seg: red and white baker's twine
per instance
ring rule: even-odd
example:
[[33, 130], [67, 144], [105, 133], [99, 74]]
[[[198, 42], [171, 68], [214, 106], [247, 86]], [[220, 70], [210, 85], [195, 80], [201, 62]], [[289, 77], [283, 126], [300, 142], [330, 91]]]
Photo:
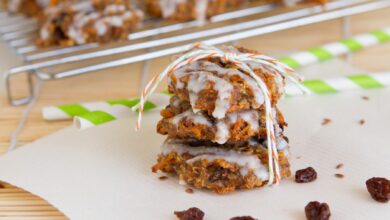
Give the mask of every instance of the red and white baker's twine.
[[[281, 178], [278, 156], [274, 125], [275, 120], [272, 114], [271, 95], [266, 85], [262, 79], [249, 67], [248, 62], [252, 62], [260, 64], [272, 70], [267, 73], [270, 74], [278, 74], [300, 85], [298, 81], [302, 80], [296, 74], [292, 75], [287, 73], [293, 73], [294, 70], [273, 58], [263, 55], [251, 53], [239, 53], [232, 51], [226, 52], [215, 47], [198, 43], [189, 48], [189, 52], [180, 57], [169, 65], [163, 72], [155, 76], [146, 86], [140, 98], [139, 104], [133, 107], [133, 111], [138, 110], [139, 112], [136, 130], [140, 129], [142, 120], [142, 116], [144, 104], [150, 95], [154, 92], [161, 81], [169, 74], [183, 66], [187, 65], [195, 61], [214, 57], [219, 58], [226, 62], [232, 62], [246, 72], [256, 81], [264, 96], [264, 101], [266, 113], [267, 143], [268, 153], [269, 180], [268, 181], [268, 185], [278, 184]], [[306, 91], [302, 86], [302, 91]]]

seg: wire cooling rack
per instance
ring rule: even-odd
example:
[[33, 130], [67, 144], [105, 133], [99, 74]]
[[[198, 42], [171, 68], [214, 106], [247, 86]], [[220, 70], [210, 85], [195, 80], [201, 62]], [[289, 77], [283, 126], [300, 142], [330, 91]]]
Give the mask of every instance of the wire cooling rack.
[[[144, 22], [144, 28], [129, 35], [127, 41], [102, 45], [95, 43], [69, 47], [43, 49], [35, 47], [34, 42], [38, 29], [36, 20], [19, 15], [11, 15], [5, 12], [0, 12], [0, 33], [2, 40], [8, 44], [25, 63], [10, 69], [5, 73], [7, 97], [11, 105], [21, 105], [29, 103], [33, 97], [33, 77], [37, 77], [42, 80], [52, 80], [65, 78], [129, 64], [153, 59], [178, 53], [187, 50], [189, 46], [195, 42], [202, 42], [212, 45], [226, 43], [279, 31], [367, 12], [390, 7], [390, 0], [337, 0], [329, 3], [325, 6], [311, 4], [287, 9], [282, 6], [273, 4], [253, 6], [232, 12], [221, 14], [210, 18], [207, 24], [201, 27], [197, 21], [170, 24], [162, 21], [149, 19]], [[22, 98], [13, 98], [11, 78], [19, 74], [28, 74], [28, 80], [29, 94]], [[346, 22], [343, 28], [348, 33], [348, 26]]]

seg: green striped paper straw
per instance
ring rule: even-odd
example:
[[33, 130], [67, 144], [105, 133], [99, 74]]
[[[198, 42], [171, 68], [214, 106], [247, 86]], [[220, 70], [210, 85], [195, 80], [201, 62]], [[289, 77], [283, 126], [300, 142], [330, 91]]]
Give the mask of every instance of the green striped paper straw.
[[359, 51], [365, 48], [371, 47], [376, 45], [390, 41], [390, 26], [381, 30], [375, 31], [368, 33], [358, 35], [351, 38], [346, 39], [339, 41], [326, 44], [320, 47], [313, 48], [306, 51], [295, 53], [291, 55], [283, 57], [279, 60], [293, 68], [297, 68], [324, 61], [333, 58], [337, 56], [344, 55], [350, 53]]
[[[357, 75], [353, 75], [342, 77], [324, 79], [308, 80], [302, 83], [305, 88], [313, 94], [336, 93], [351, 90], [362, 90], [390, 86], [390, 72], [382, 72], [384, 73], [361, 74]], [[105, 117], [101, 116], [103, 114], [95, 111], [81, 116], [75, 117], [75, 124], [77, 128], [84, 129], [95, 126], [97, 121], [101, 124], [114, 120], [115, 119], [110, 118], [106, 119]], [[163, 108], [167, 105], [170, 94], [153, 94], [150, 99], [154, 105], [149, 107], [149, 109], [158, 107], [159, 108]], [[288, 83], [286, 87], [286, 97], [299, 96], [304, 95], [301, 88], [297, 85], [292, 83]], [[156, 95], [159, 95], [159, 97], [166, 96], [165, 102], [160, 98], [159, 106], [154, 100], [156, 100]], [[120, 117], [116, 117], [118, 118], [129, 117], [132, 112], [128, 112], [126, 115], [125, 113]]]
[[[121, 100], [102, 102], [97, 102], [72, 105], [67, 105], [47, 107], [43, 109], [43, 117], [47, 120], [62, 120], [74, 117], [75, 126], [81, 129], [85, 129], [109, 122], [117, 119], [129, 117], [133, 113], [130, 108], [139, 102], [138, 98], [133, 100]], [[303, 83], [303, 86], [313, 94], [336, 93], [351, 90], [362, 90], [390, 86], [390, 72], [382, 72], [384, 73], [379, 73], [352, 75], [348, 76], [324, 79], [308, 80]], [[160, 109], [165, 107], [168, 103], [171, 95], [167, 93], [159, 93], [151, 96], [146, 108], [149, 110], [158, 108]], [[286, 97], [303, 95], [302, 90], [295, 84], [288, 84], [286, 87]]]
[[[75, 124], [79, 129], [83, 129], [91, 127], [129, 116], [133, 114], [131, 107], [135, 106], [139, 101], [139, 99], [132, 99], [130, 100], [116, 100], [86, 103], [65, 105], [44, 107], [42, 110], [42, 115], [44, 119], [48, 121], [65, 120], [74, 118]], [[162, 107], [166, 105], [169, 101], [170, 95], [166, 93], [160, 93], [158, 94], [154, 94], [146, 104], [145, 106], [145, 110], [150, 110]]]
[[[387, 86], [390, 86], [390, 72], [384, 72], [382, 73], [362, 74], [349, 76], [315, 80], [308, 80], [302, 83], [302, 84], [307, 90], [312, 92], [313, 94], [336, 93], [351, 90], [362, 90], [366, 89], [379, 88]], [[303, 95], [302, 90], [295, 84], [288, 84], [286, 87], [286, 96], [298, 96]]]

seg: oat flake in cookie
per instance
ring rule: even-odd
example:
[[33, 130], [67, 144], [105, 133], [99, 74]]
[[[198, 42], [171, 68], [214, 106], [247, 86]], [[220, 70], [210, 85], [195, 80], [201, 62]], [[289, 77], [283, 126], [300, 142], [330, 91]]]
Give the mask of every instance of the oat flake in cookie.
[[161, 113], [162, 118], [157, 127], [158, 133], [168, 136], [162, 147], [153, 170], [176, 175], [180, 181], [196, 188], [202, 188], [218, 193], [226, 193], [241, 189], [251, 189], [279, 183], [282, 178], [290, 177], [289, 152], [288, 138], [284, 137], [284, 130], [287, 124], [284, 120], [282, 113], [277, 109], [277, 103], [283, 95], [286, 78], [296, 82], [300, 79], [292, 69], [272, 58], [247, 49], [227, 46], [219, 48], [206, 45], [197, 44], [186, 53], [169, 65], [167, 69], [153, 78], [142, 96], [140, 105], [134, 108], [139, 108], [139, 118], [137, 126], [141, 126], [142, 112], [142, 105], [164, 77], [168, 77], [168, 88], [170, 93], [174, 94], [169, 104]]

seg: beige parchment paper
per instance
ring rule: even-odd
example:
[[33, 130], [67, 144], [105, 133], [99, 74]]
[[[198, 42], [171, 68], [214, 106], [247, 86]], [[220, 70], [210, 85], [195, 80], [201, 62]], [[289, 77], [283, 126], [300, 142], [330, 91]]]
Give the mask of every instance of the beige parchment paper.
[[[71, 219], [121, 219], [174, 220], [173, 211], [186, 209], [195, 206], [205, 211], [207, 220], [221, 220], [240, 215], [251, 215], [260, 219], [284, 220], [289, 219], [304, 219], [304, 206], [310, 201], [316, 200], [329, 203], [333, 219], [354, 220], [379, 220], [390, 219], [390, 204], [380, 204], [371, 199], [365, 188], [365, 181], [374, 176], [390, 177], [390, 125], [390, 89], [379, 89], [367, 91], [353, 91], [340, 94], [292, 98], [283, 100], [280, 106], [289, 124], [287, 134], [290, 139], [292, 158], [291, 156], [292, 171], [309, 166], [314, 167], [318, 172], [318, 180], [308, 184], [297, 184], [291, 179], [284, 180], [281, 185], [257, 190], [239, 192], [221, 196], [197, 189], [193, 195], [185, 193], [186, 186], [179, 185], [177, 179], [171, 177], [166, 181], [158, 180], [159, 174], [151, 173], [151, 168], [164, 138], [156, 134], [155, 126], [159, 116], [158, 112], [150, 112], [145, 115], [142, 129], [139, 133], [134, 132], [135, 117], [118, 121], [83, 131], [70, 127], [0, 157], [0, 180], [16, 185], [45, 199], [61, 211]], [[322, 66], [309, 70], [328, 75], [344, 68], [342, 64], [335, 62], [332, 68]], [[333, 121], [325, 126], [320, 125], [324, 118], [329, 118]], [[346, 178], [340, 179], [334, 177], [334, 173], [343, 173]], [[339, 163], [345, 163], [344, 167], [338, 171], [334, 168]], [[362, 95], [370, 96], [370, 100], [366, 101], [361, 98]], [[363, 126], [358, 123], [362, 118], [367, 122]]]

